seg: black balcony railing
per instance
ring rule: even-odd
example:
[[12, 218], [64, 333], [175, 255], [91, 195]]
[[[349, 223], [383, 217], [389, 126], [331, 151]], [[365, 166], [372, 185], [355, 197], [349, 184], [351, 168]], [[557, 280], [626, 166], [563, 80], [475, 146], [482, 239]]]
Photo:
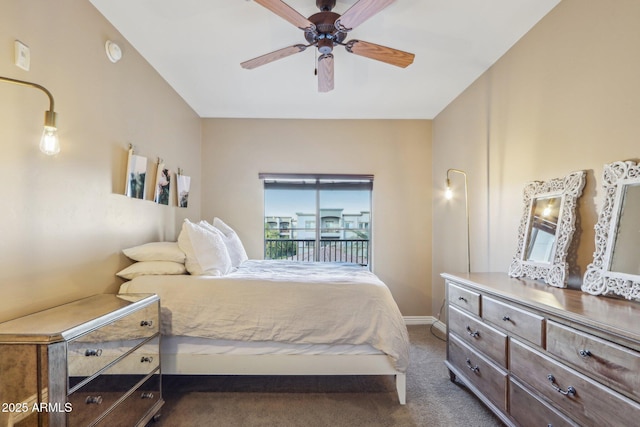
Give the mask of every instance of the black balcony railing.
[[341, 262], [354, 263], [366, 266], [370, 263], [368, 261], [369, 253], [369, 240], [357, 239], [350, 240], [340, 239], [322, 239], [317, 242], [318, 249], [316, 247], [316, 239], [265, 239], [265, 259], [276, 259], [302, 261], [313, 262], [313, 261], [326, 262]]

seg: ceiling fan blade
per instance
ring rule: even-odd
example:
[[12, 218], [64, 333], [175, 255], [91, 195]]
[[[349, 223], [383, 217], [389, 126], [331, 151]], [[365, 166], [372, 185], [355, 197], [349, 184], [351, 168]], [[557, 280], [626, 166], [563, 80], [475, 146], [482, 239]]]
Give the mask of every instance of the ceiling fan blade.
[[415, 55], [414, 54], [391, 48], [364, 41], [356, 40], [351, 40], [345, 44], [346, 50], [351, 53], [390, 64], [396, 66], [404, 68], [413, 63]]
[[269, 63], [289, 56], [306, 50], [307, 46], [299, 44], [292, 46], [281, 49], [275, 51], [255, 58], [241, 63], [242, 68], [249, 69], [253, 69], [258, 67]]
[[299, 13], [289, 5], [280, 0], [254, 0], [255, 2], [268, 9], [279, 16], [301, 29], [315, 29], [315, 25], [305, 17]]
[[321, 55], [318, 59], [318, 92], [328, 92], [334, 89], [334, 59], [333, 55], [329, 53]]
[[396, 0], [359, 0], [344, 13], [336, 22], [335, 27], [342, 31], [349, 31], [374, 15], [395, 1]]

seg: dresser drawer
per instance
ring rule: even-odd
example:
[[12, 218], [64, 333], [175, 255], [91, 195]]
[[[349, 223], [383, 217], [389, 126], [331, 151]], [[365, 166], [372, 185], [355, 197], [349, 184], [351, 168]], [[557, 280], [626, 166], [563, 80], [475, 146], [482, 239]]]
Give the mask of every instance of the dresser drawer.
[[547, 321], [547, 351], [561, 359], [577, 367], [589, 375], [597, 378], [603, 383], [622, 392], [640, 401], [640, 353], [638, 352], [552, 321]]
[[478, 389], [502, 411], [506, 411], [507, 406], [506, 401], [507, 397], [506, 393], [508, 380], [506, 372], [489, 360], [474, 350], [454, 335], [449, 335], [449, 362], [460, 374], [463, 381], [468, 381]]
[[144, 419], [145, 415], [156, 405], [161, 401], [160, 383], [161, 379], [159, 370], [135, 390], [122, 402], [97, 423], [96, 426], [111, 427], [128, 427], [137, 426], [138, 421]]
[[122, 341], [126, 341], [126, 346], [132, 348], [157, 333], [159, 329], [159, 312], [158, 303], [147, 306], [104, 326], [68, 342], [67, 347], [68, 373], [69, 377], [86, 376], [91, 376], [112, 362], [115, 358], [107, 356], [106, 348]]
[[554, 427], [578, 427], [578, 424], [573, 423], [572, 421], [556, 409], [544, 402], [526, 389], [517, 382], [511, 379], [509, 389], [510, 415], [516, 421], [519, 426], [526, 427], [551, 426]]
[[94, 421], [110, 408], [129, 391], [133, 388], [148, 375], [159, 368], [159, 335], [127, 355], [94, 378], [87, 382], [82, 382], [72, 387], [70, 381], [70, 387], [72, 391], [67, 399], [72, 405], [73, 409], [68, 416], [69, 427], [86, 425]]
[[481, 296], [480, 294], [448, 282], [448, 298], [449, 304], [453, 304], [466, 310], [475, 315], [480, 315], [480, 308]]
[[544, 344], [544, 325], [545, 321], [544, 317], [535, 314], [508, 304], [493, 299], [485, 296], [483, 300], [482, 318], [507, 331], [511, 334], [516, 335], [534, 344], [542, 347]]
[[589, 378], [565, 366], [536, 350], [516, 340], [511, 339], [510, 344], [510, 367], [512, 375], [529, 385], [556, 406], [572, 416], [579, 424], [587, 426], [627, 426], [636, 425], [640, 417], [640, 405], [626, 397], [617, 393]]
[[492, 359], [502, 367], [507, 367], [507, 335], [479, 321], [453, 306], [449, 306], [448, 319], [448, 325], [450, 332], [454, 333], [460, 338]]

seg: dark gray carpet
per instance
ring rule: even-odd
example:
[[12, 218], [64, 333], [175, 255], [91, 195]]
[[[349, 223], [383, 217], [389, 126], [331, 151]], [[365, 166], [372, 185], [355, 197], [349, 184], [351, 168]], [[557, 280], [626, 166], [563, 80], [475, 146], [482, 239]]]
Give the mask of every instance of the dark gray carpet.
[[221, 426], [293, 426], [315, 427], [396, 426], [444, 426], [487, 427], [502, 426], [501, 422], [463, 386], [451, 382], [445, 364], [445, 343], [432, 335], [429, 326], [408, 326], [411, 343], [411, 360], [407, 375], [407, 405], [399, 405], [393, 378], [370, 376], [337, 377], [331, 376], [282, 376], [278, 377], [242, 376], [196, 377], [168, 376], [163, 378], [165, 404], [159, 420], [151, 426], [164, 427]]

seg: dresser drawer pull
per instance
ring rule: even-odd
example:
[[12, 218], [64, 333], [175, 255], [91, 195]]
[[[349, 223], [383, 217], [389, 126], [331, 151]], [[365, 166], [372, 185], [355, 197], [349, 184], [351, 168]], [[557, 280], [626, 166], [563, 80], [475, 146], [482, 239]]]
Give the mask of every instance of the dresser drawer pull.
[[459, 296], [458, 299], [460, 301], [462, 301], [466, 303], [467, 301], [467, 299], [462, 296]]
[[88, 396], [85, 401], [87, 405], [88, 404], [96, 404], [98, 405], [102, 403], [103, 399], [101, 396]]
[[149, 356], [142, 356], [140, 362], [143, 363], [151, 363], [153, 361], [153, 357]]
[[510, 316], [506, 315], [505, 314], [502, 318], [503, 321], [511, 321]]
[[471, 371], [475, 373], [479, 372], [479, 368], [477, 365], [475, 366], [472, 365], [470, 359], [468, 358], [467, 357], [466, 362], [467, 366]]
[[469, 325], [468, 327], [467, 325], [466, 330], [471, 337], [475, 338], [479, 337], [480, 334], [479, 331], [472, 331]]
[[154, 394], [151, 392], [144, 392], [142, 393], [141, 394], [141, 399], [152, 399], [154, 398]]
[[140, 322], [140, 326], [143, 327], [152, 327], [153, 325], [153, 320], [143, 320]]
[[590, 351], [584, 349], [579, 351], [579, 355], [583, 358], [591, 357], [592, 355]]
[[90, 356], [94, 356], [98, 357], [102, 355], [102, 349], [87, 349], [85, 352], [85, 356], [89, 357]]
[[576, 394], [576, 390], [573, 386], [569, 386], [566, 391], [556, 384], [554, 375], [548, 374], [547, 378], [550, 382], [553, 388], [558, 392], [564, 395], [573, 396]]

